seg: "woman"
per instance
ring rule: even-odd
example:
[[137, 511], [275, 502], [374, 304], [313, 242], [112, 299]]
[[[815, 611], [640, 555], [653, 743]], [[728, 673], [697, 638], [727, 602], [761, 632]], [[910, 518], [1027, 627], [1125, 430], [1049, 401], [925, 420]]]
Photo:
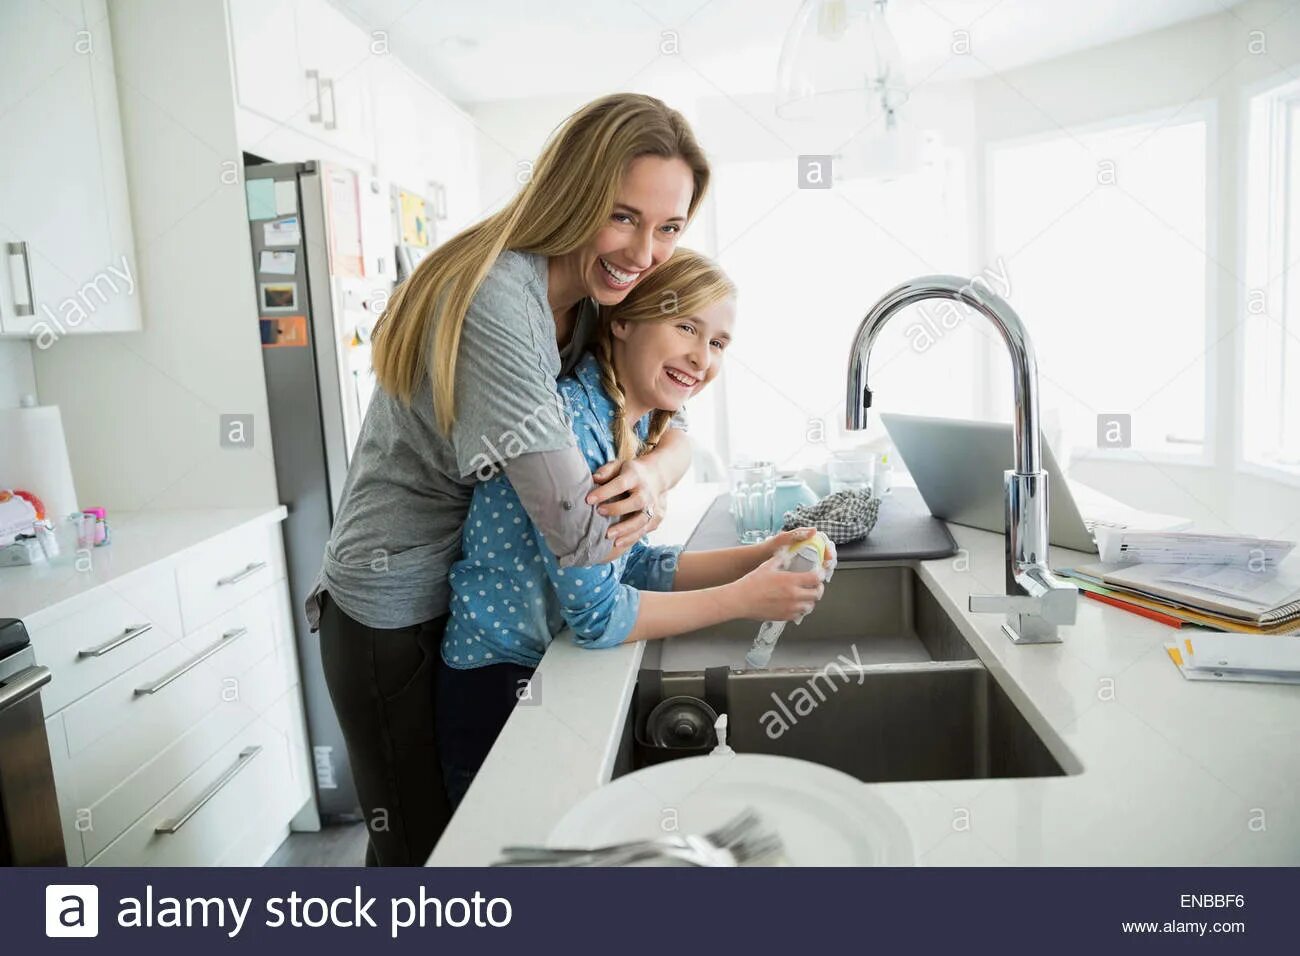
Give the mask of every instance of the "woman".
[[434, 737], [435, 682], [448, 602], [448, 568], [459, 555], [462, 526], [475, 484], [505, 469], [524, 509], [565, 568], [614, 560], [661, 519], [663, 495], [689, 467], [689, 446], [679, 427], [669, 428], [655, 453], [633, 461], [608, 463], [593, 475], [568, 426], [554, 379], [575, 361], [594, 328], [596, 305], [613, 306], [669, 256], [708, 188], [708, 164], [683, 117], [652, 97], [620, 93], [591, 102], [566, 120], [544, 148], [530, 181], [506, 207], [437, 248], [396, 292], [375, 331], [373, 362], [378, 385], [361, 430], [316, 589], [308, 600], [308, 618], [319, 624], [323, 665], [369, 830], [368, 865], [423, 865], [450, 815]]
[[[815, 532], [810, 528], [786, 532], [761, 544], [685, 554], [677, 547], [651, 547], [639, 542], [615, 561], [592, 568], [564, 569], [524, 513], [509, 477], [502, 474], [475, 486], [462, 541], [462, 557], [451, 567], [451, 617], [444, 635], [437, 696], [438, 747], [453, 806], [460, 802], [549, 643], [567, 624], [579, 646], [601, 648], [673, 635], [734, 619], [791, 620], [810, 611], [823, 592], [819, 572], [782, 572], [773, 559], [780, 549]], [[716, 377], [733, 334], [735, 287], [716, 265], [697, 253], [680, 248], [618, 304], [601, 311], [600, 330], [590, 350], [559, 383], [579, 445], [592, 468], [614, 459], [627, 462], [656, 444], [669, 428], [671, 415]]]

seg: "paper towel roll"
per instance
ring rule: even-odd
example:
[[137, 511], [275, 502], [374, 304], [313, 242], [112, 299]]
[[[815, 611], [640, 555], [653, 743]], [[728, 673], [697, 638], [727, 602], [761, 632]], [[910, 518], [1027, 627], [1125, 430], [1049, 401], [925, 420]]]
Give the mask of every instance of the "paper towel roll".
[[79, 510], [60, 413], [57, 405], [0, 409], [0, 488], [27, 490], [40, 497], [46, 507], [47, 517], [54, 520]]

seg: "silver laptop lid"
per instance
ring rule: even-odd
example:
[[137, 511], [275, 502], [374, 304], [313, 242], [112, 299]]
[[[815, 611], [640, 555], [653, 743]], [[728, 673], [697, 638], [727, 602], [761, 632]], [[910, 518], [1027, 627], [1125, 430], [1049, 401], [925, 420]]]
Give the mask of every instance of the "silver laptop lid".
[[[1003, 473], [1014, 465], [1012, 428], [1011, 424], [883, 413], [881, 419], [931, 513], [944, 520], [999, 533], [1005, 532], [1005, 503]], [[1089, 552], [1097, 550], [1047, 442], [1042, 440], [1043, 466], [1048, 475], [1049, 544]]]

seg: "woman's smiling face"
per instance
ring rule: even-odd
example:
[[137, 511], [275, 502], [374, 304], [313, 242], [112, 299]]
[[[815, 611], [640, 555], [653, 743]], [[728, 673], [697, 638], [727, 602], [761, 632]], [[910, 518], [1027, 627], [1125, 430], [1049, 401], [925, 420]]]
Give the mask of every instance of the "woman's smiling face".
[[691, 168], [679, 157], [640, 156], [631, 162], [624, 177], [610, 218], [585, 245], [565, 256], [566, 264], [579, 279], [583, 294], [603, 306], [612, 306], [622, 301], [643, 275], [670, 257], [685, 226], [694, 186]]
[[709, 305], [688, 316], [676, 316], [662, 320], [615, 321], [613, 325], [615, 371], [625, 394], [627, 410], [632, 418], [639, 418], [652, 409], [675, 411], [718, 375], [724, 353], [730, 343], [736, 312], [735, 298], [728, 296]]

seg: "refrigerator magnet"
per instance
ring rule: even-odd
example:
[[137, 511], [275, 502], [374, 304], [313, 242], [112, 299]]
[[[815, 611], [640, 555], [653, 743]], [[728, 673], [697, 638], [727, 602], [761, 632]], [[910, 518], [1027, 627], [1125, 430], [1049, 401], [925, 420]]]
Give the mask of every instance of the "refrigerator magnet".
[[263, 245], [276, 247], [285, 246], [296, 246], [301, 240], [301, 230], [299, 221], [296, 216], [265, 222], [263, 226]]
[[293, 275], [296, 268], [296, 252], [292, 250], [265, 249], [260, 252], [259, 267], [259, 272], [271, 275]]
[[307, 347], [308, 343], [306, 315], [290, 315], [288, 316], [259, 319], [261, 338], [262, 348]]
[[259, 283], [261, 302], [261, 312], [281, 312], [298, 310], [297, 287], [296, 282]]

